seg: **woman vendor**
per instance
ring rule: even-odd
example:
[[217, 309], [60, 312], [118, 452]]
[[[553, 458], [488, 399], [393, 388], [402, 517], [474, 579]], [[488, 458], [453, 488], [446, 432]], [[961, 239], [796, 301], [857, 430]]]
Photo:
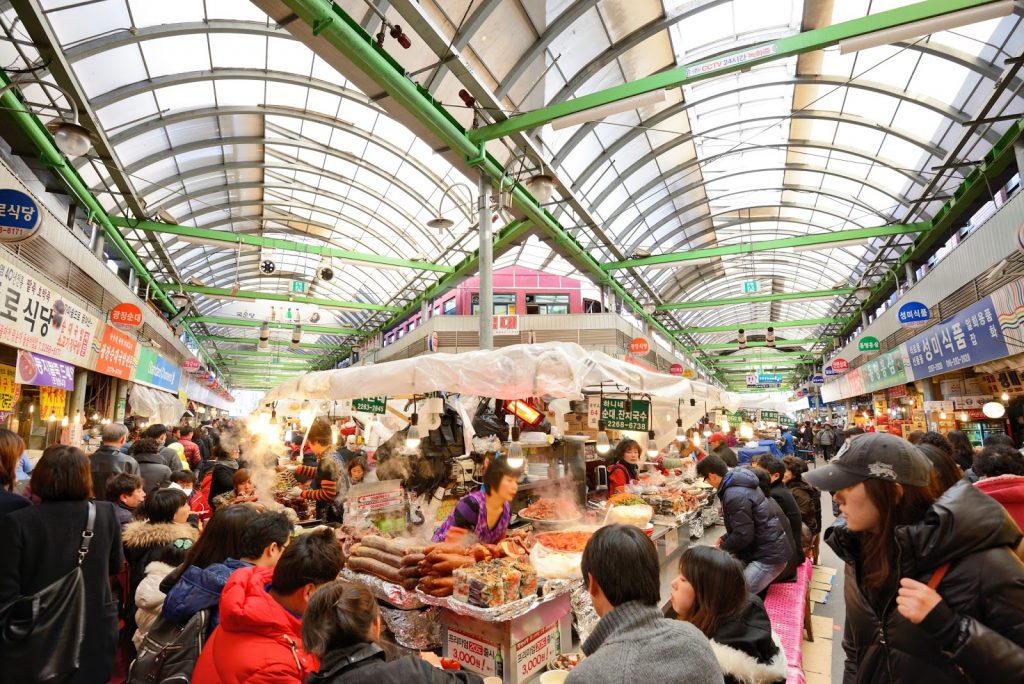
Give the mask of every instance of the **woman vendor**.
[[432, 540], [436, 542], [457, 540], [467, 533], [472, 534], [479, 543], [496, 544], [504, 538], [511, 518], [511, 504], [518, 490], [518, 479], [522, 470], [511, 468], [503, 457], [491, 461], [483, 476], [484, 487], [465, 496], [460, 500], [443, 524], [435, 531]]
[[638, 480], [638, 471], [641, 454], [641, 447], [637, 441], [625, 439], [618, 443], [612, 456], [612, 462], [607, 471], [609, 495], [614, 495], [625, 490], [626, 485]]

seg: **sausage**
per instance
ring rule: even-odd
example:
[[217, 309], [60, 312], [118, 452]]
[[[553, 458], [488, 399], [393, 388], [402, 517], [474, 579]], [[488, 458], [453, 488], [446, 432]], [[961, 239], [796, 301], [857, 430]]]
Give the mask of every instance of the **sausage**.
[[378, 536], [367, 536], [361, 542], [366, 546], [378, 549], [392, 555], [401, 556], [410, 550], [417, 552], [422, 550], [423, 546], [415, 543], [410, 539], [388, 539]]
[[405, 578], [400, 582], [400, 586], [404, 589], [408, 591], [413, 591], [416, 587], [419, 580], [418, 576], [413, 578]]
[[375, 548], [369, 547], [365, 545], [361, 545], [353, 554], [354, 556], [373, 559], [390, 566], [394, 568], [400, 567], [401, 557], [387, 553]]
[[401, 567], [411, 567], [415, 566], [425, 559], [425, 555], [421, 553], [417, 554], [409, 554], [402, 557], [400, 561]]
[[424, 577], [418, 567], [412, 566], [410, 567], [404, 567], [399, 570], [399, 575], [404, 578], [414, 578], [418, 579]]
[[469, 549], [466, 545], [447, 542], [430, 545], [424, 549], [424, 554], [429, 555], [435, 552], [450, 554], [460, 554], [464, 555], [469, 553]]
[[472, 564], [475, 562], [472, 556], [447, 555], [442, 555], [438, 561], [429, 565], [429, 574], [443, 576], [452, 574], [455, 569]]
[[398, 569], [371, 558], [352, 556], [348, 560], [348, 564], [351, 569], [355, 571], [371, 574], [396, 584], [401, 584], [406, 578], [401, 577], [398, 572]]

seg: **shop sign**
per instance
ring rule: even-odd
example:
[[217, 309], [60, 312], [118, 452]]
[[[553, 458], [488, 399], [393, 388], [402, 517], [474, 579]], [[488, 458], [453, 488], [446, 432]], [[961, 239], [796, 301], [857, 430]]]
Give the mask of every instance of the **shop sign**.
[[15, 368], [7, 365], [0, 365], [0, 412], [4, 412], [8, 413], [12, 412], [16, 400], [16, 396], [18, 388], [15, 382]]
[[447, 647], [446, 651], [449, 657], [459, 662], [462, 667], [485, 676], [500, 676], [497, 670], [496, 657], [500, 646], [447, 627]]
[[387, 480], [389, 481], [352, 485], [346, 497], [346, 507], [363, 515], [386, 512], [403, 508], [405, 504], [405, 493], [400, 480]]
[[352, 411], [374, 414], [384, 414], [386, 411], [386, 397], [378, 397], [357, 398], [352, 400]]
[[648, 401], [642, 400], [631, 400], [631, 411], [626, 412], [625, 399], [603, 398], [601, 402], [601, 416], [607, 429], [647, 432], [649, 423], [650, 405]]
[[636, 354], [647, 354], [650, 350], [650, 345], [648, 339], [641, 337], [637, 337], [630, 341], [629, 350], [630, 352]]
[[306, 290], [306, 282], [297, 280], [291, 280], [291, 292], [295, 294], [304, 294]]
[[781, 415], [778, 419], [778, 425], [791, 428], [794, 426], [794, 422], [792, 418], [787, 415]]
[[27, 194], [16, 189], [0, 189], [0, 242], [9, 243], [21, 242], [35, 235], [41, 226], [41, 217], [39, 207], [33, 198]]
[[543, 668], [560, 653], [558, 621], [541, 629], [520, 641], [514, 644], [514, 659], [518, 681], [524, 681]]
[[906, 385], [898, 385], [888, 389], [887, 393], [889, 400], [908, 396], [908, 391]]
[[772, 385], [766, 384], [749, 384], [745, 387], [748, 389], [776, 389], [779, 385], [771, 384]]
[[[993, 299], [994, 295], [985, 298], [955, 314], [944, 322], [905, 342], [915, 379], [921, 379], [969, 367], [986, 361], [1010, 355], [1001, 322], [1003, 313]], [[1019, 308], [1005, 313], [1014, 318]]]
[[181, 370], [174, 364], [149, 348], [139, 346], [138, 363], [133, 380], [146, 384], [174, 393], [178, 391], [181, 379]]
[[863, 383], [863, 392], [871, 392], [898, 384], [904, 384], [908, 382], [907, 365], [904, 355], [904, 347], [901, 345], [895, 349], [889, 351], [857, 368], [859, 376]]
[[68, 390], [74, 390], [75, 367], [61, 361], [22, 350], [18, 350], [16, 370], [16, 383], [46, 387], [53, 387]]
[[427, 347], [428, 351], [433, 352], [437, 352], [439, 348], [439, 340], [438, 333], [435, 331], [430, 334], [427, 339]]
[[862, 352], [871, 351], [878, 351], [880, 348], [880, 343], [878, 339], [872, 336], [864, 336], [858, 342], [858, 351]]
[[763, 422], [777, 422], [779, 418], [779, 415], [777, 411], [765, 410], [760, 410], [760, 420]]
[[923, 404], [924, 411], [929, 412], [953, 412], [955, 409], [955, 405], [953, 401], [925, 401]]
[[135, 366], [138, 347], [137, 341], [131, 337], [120, 332], [111, 326], [106, 326], [102, 338], [96, 368], [97, 372], [130, 381]]
[[942, 396], [949, 398], [965, 395], [963, 380], [960, 378], [953, 378], [951, 379], [945, 379], [940, 381], [940, 389]]
[[705, 61], [686, 67], [686, 75], [688, 79], [708, 74], [738, 65], [749, 61], [761, 59], [775, 55], [779, 49], [777, 43], [773, 42]]
[[201, 367], [201, 364], [198, 359], [192, 358], [190, 357], [183, 362], [182, 366], [182, 370], [190, 374], [198, 372]]
[[109, 318], [111, 323], [125, 329], [132, 329], [141, 326], [143, 322], [143, 315], [141, 309], [136, 305], [129, 303], [121, 303], [110, 311]]
[[848, 361], [842, 358], [838, 358], [833, 361], [831, 365], [832, 369], [836, 372], [843, 372], [848, 370], [849, 366]]
[[897, 313], [898, 321], [905, 327], [919, 327], [927, 324], [931, 317], [929, 308], [920, 302], [912, 301], [901, 305]]
[[987, 403], [993, 401], [991, 396], [982, 395], [980, 396], [967, 396], [957, 397], [953, 399], [955, 410], [980, 410]]
[[59, 421], [64, 415], [64, 409], [66, 401], [66, 391], [60, 388], [48, 387], [39, 387], [40, 416], [40, 420], [47, 421], [52, 414]]
[[824, 383], [824, 377], [819, 374], [815, 374], [811, 379], [812, 384], [820, 385]]
[[501, 336], [520, 335], [519, 321], [519, 317], [515, 315], [494, 315], [492, 318], [492, 331], [494, 335]]
[[685, 368], [681, 376], [686, 379], [696, 379], [697, 375], [695, 370], [690, 368]]
[[830, 366], [826, 366], [823, 370], [824, 375], [828, 377], [836, 376], [836, 372], [830, 364]]
[[680, 364], [676, 363], [671, 365], [669, 369], [669, 374], [676, 376], [682, 376], [684, 372], [684, 367]]
[[762, 384], [781, 384], [783, 378], [782, 374], [759, 373], [757, 376], [757, 383]]
[[41, 354], [85, 367], [98, 325], [98, 320], [81, 308], [63, 299], [61, 294], [48, 285], [15, 267], [5, 258], [0, 258], [0, 343], [16, 348]]

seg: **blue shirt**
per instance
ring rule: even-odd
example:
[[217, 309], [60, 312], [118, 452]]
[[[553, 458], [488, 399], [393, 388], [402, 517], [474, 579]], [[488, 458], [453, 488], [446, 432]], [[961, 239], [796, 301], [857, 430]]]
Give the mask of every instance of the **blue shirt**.
[[16, 480], [26, 480], [30, 478], [30, 474], [33, 468], [33, 467], [26, 453], [23, 453], [18, 462], [16, 472]]
[[791, 433], [787, 431], [782, 435], [784, 442], [784, 454], [791, 455], [795, 453], [794, 441], [793, 437]]

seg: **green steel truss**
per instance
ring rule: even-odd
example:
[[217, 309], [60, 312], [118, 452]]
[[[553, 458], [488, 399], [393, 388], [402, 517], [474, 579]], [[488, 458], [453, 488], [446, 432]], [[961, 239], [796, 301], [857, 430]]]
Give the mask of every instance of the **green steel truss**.
[[339, 300], [284, 293], [271, 293], [255, 291], [240, 290], [236, 292], [229, 288], [188, 285], [162, 284], [161, 289], [165, 292], [182, 292], [207, 295], [215, 298], [220, 297], [236, 300], [255, 301], [277, 301], [293, 303], [309, 304], [325, 308], [358, 311], [382, 311], [392, 313], [400, 311], [402, 307], [360, 302]]
[[787, 293], [753, 294], [740, 297], [736, 297], [667, 303], [656, 307], [656, 311], [683, 310], [709, 308], [739, 304], [743, 304], [782, 301], [792, 301], [816, 299], [827, 299], [839, 295], [849, 294], [853, 293], [853, 288], [837, 288], [837, 289]]

